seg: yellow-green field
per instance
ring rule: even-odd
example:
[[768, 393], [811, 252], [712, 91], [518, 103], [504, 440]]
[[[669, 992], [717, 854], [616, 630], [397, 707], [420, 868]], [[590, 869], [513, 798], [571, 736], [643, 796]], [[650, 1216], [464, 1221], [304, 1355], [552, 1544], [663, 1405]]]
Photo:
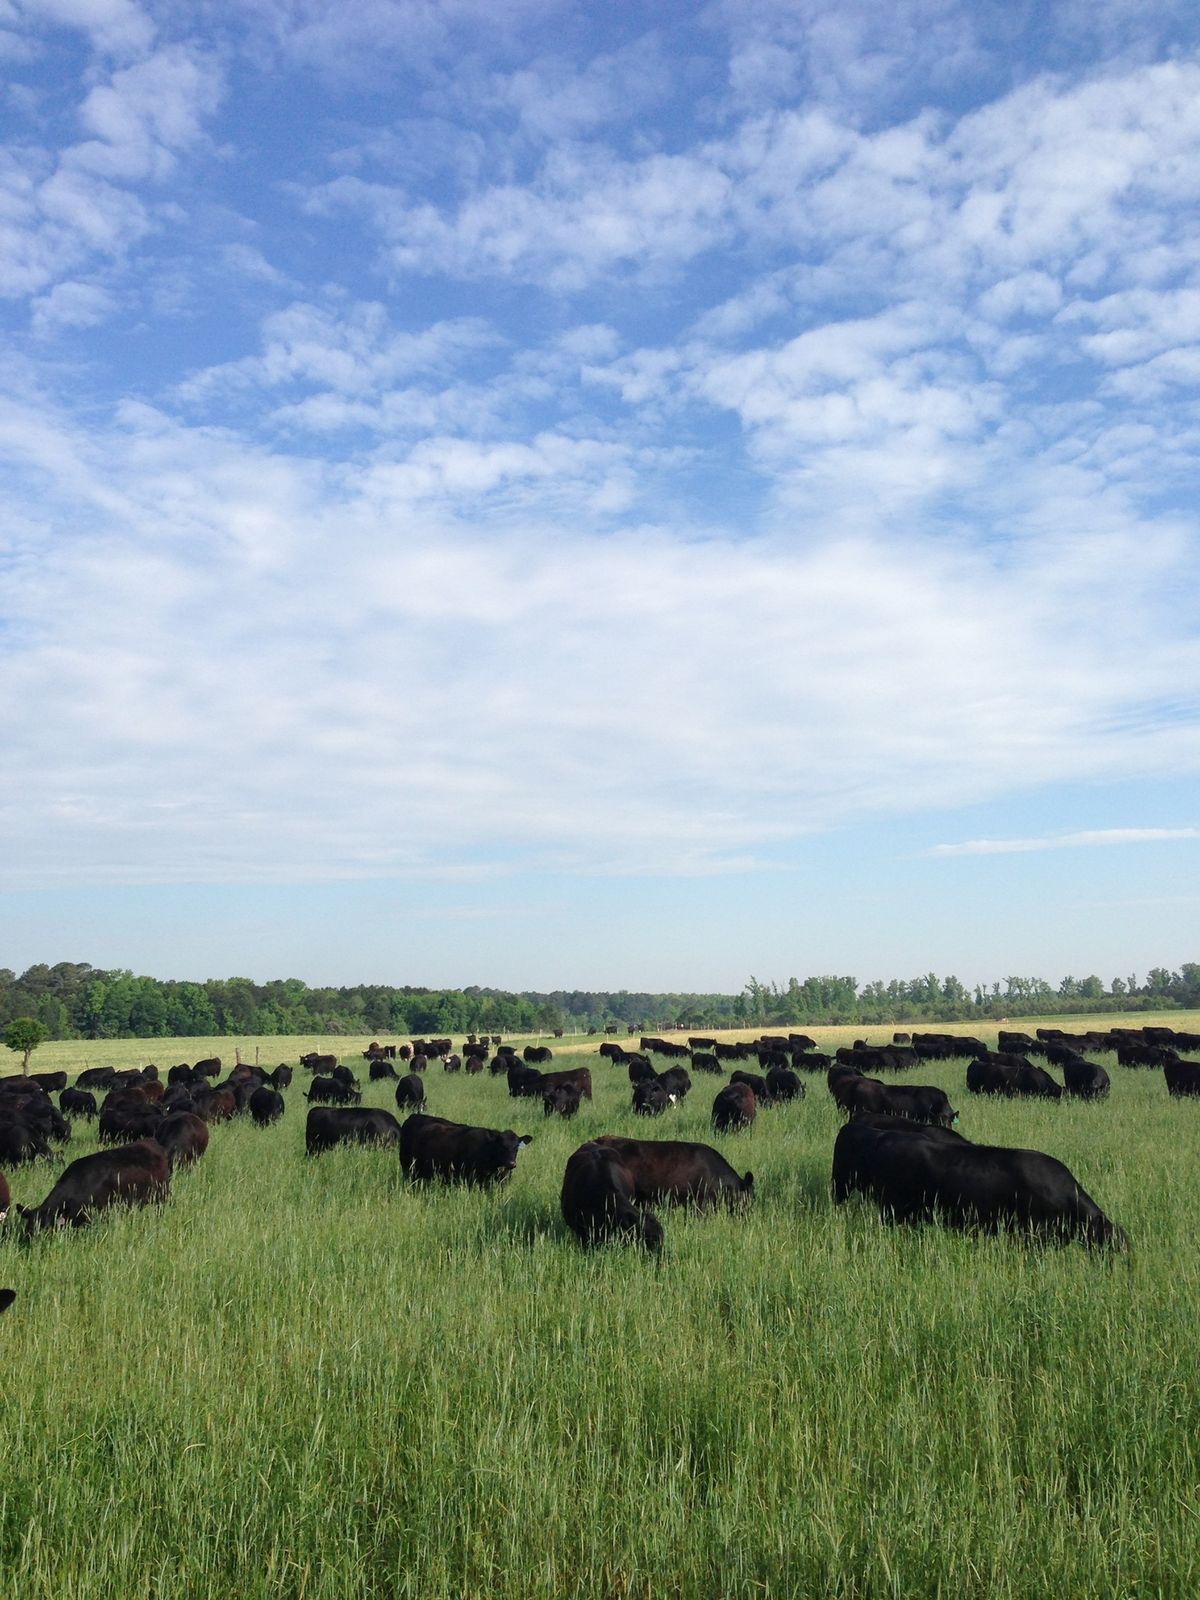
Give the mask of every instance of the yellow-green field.
[[[707, 1119], [717, 1082], [698, 1075], [688, 1101], [657, 1122], [632, 1117], [626, 1073], [599, 1060], [595, 1038], [555, 1041], [555, 1065], [590, 1061], [596, 1097], [572, 1123], [544, 1122], [539, 1105], [508, 1099], [503, 1078], [426, 1074], [431, 1112], [534, 1134], [510, 1185], [494, 1193], [408, 1186], [393, 1151], [358, 1149], [305, 1158], [302, 1072], [280, 1126], [217, 1125], [200, 1166], [175, 1178], [169, 1203], [19, 1244], [11, 1226], [0, 1243], [0, 1281], [19, 1293], [0, 1325], [3, 1467], [0, 1483], [1, 1600], [198, 1597], [583, 1597], [748, 1596], [1193, 1597], [1200, 1589], [1200, 1266], [1200, 1103], [1170, 1101], [1160, 1072], [1110, 1069], [1114, 1090], [1105, 1104], [979, 1101], [965, 1094], [962, 1061], [905, 1075], [948, 1090], [967, 1138], [1043, 1149], [1065, 1161], [1132, 1242], [1124, 1259], [940, 1231], [886, 1228], [864, 1204], [834, 1209], [827, 1191], [837, 1117], [820, 1074], [807, 1078], [804, 1102], [762, 1113], [746, 1134], [713, 1136]], [[604, 1131], [705, 1140], [756, 1176], [756, 1206], [744, 1216], [661, 1213], [667, 1242], [659, 1262], [620, 1246], [584, 1255], [561, 1223], [557, 1197], [565, 1160], [580, 1141]], [[389, 1084], [367, 1085], [362, 1039], [47, 1042], [31, 1068], [192, 1060], [212, 1053], [275, 1065], [313, 1046], [362, 1067], [365, 1104], [392, 1106]], [[16, 1201], [41, 1200], [56, 1171], [41, 1164], [9, 1173]], [[826, 1048], [865, 1030], [804, 1028]], [[96, 1148], [79, 1123], [67, 1158]], [[1200, 1020], [1175, 1011], [1162, 1020], [1192, 1029]]]

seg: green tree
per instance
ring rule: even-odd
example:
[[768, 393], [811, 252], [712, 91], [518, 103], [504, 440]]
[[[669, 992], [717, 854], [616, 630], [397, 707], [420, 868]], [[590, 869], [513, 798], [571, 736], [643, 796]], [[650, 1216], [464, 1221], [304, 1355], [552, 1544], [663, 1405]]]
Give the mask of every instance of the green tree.
[[32, 1017], [19, 1017], [10, 1022], [4, 1031], [4, 1043], [10, 1050], [22, 1052], [22, 1072], [27, 1075], [29, 1058], [34, 1049], [47, 1038], [47, 1030], [43, 1023]]

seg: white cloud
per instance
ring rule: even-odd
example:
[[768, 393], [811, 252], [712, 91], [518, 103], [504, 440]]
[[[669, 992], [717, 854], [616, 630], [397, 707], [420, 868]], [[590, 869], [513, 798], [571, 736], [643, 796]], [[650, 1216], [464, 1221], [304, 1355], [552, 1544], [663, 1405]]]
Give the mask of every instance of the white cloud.
[[51, 336], [63, 330], [93, 326], [107, 319], [113, 312], [117, 303], [113, 295], [100, 285], [68, 280], [57, 284], [49, 293], [34, 300], [32, 308], [32, 330], [40, 337]]
[[[0, 452], [9, 462], [7, 499], [27, 533], [7, 591], [18, 628], [8, 636], [1, 719], [11, 783], [9, 882], [285, 880], [426, 870], [478, 856], [606, 871], [647, 863], [695, 872], [848, 818], [991, 798], [1047, 783], [1196, 770], [1195, 717], [1173, 710], [1177, 684], [1198, 681], [1198, 648], [1164, 624], [1162, 575], [1182, 575], [1177, 546], [1151, 528], [1129, 528], [1127, 545], [999, 557], [917, 541], [698, 540], [662, 526], [598, 535], [604, 512], [586, 509], [588, 489], [639, 463], [592, 443], [547, 437], [523, 446], [438, 441], [362, 472], [290, 459], [131, 405], [115, 428], [90, 438], [26, 407], [0, 413]], [[473, 518], [480, 495], [523, 494], [511, 516]]]
[[954, 844], [938, 844], [924, 853], [931, 856], [948, 857], [1035, 852], [1050, 850], [1165, 842], [1200, 839], [1200, 827], [1166, 828], [1145, 827], [1092, 830], [1039, 838], [1003, 839], [982, 839]]

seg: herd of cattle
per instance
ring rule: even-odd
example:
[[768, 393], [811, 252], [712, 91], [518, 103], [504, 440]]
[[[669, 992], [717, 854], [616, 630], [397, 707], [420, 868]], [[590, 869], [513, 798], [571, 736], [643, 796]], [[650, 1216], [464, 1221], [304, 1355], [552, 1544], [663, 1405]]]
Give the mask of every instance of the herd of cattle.
[[[967, 1059], [966, 1089], [976, 1094], [1100, 1100], [1110, 1091], [1109, 1074], [1083, 1050], [1113, 1050], [1122, 1066], [1160, 1068], [1172, 1096], [1200, 1096], [1200, 1061], [1184, 1060], [1179, 1051], [1200, 1049], [1200, 1035], [1150, 1027], [1075, 1034], [1040, 1028], [1035, 1036], [1001, 1030], [996, 1051], [974, 1038], [935, 1033], [896, 1034], [886, 1046], [859, 1041], [828, 1056], [803, 1034], [770, 1035], [734, 1044], [694, 1036], [685, 1044], [644, 1036], [637, 1051], [605, 1040], [598, 1055], [628, 1074], [634, 1113], [661, 1117], [692, 1092], [692, 1072], [724, 1076], [724, 1062], [747, 1061], [760, 1070], [733, 1069], [711, 1104], [713, 1131], [726, 1135], [750, 1126], [759, 1110], [804, 1099], [803, 1073], [823, 1072], [833, 1101], [846, 1117], [833, 1149], [832, 1193], [838, 1204], [857, 1192], [876, 1202], [882, 1217], [994, 1230], [1003, 1225], [1120, 1248], [1126, 1239], [1061, 1163], [1040, 1152], [975, 1144], [953, 1130], [958, 1116], [944, 1091], [930, 1085], [886, 1084], [871, 1073], [907, 1071], [923, 1062]], [[208, 1147], [211, 1126], [243, 1114], [264, 1128], [280, 1120], [293, 1073], [285, 1063], [270, 1072], [240, 1062], [222, 1079], [219, 1057], [170, 1068], [164, 1084], [157, 1069], [88, 1069], [69, 1087], [65, 1071], [0, 1078], [0, 1163], [9, 1167], [49, 1157], [70, 1140], [72, 1120], [96, 1118], [103, 1149], [69, 1163], [40, 1206], [17, 1208], [23, 1232], [85, 1223], [112, 1203], [139, 1204], [166, 1198], [173, 1169], [197, 1161]], [[544, 1116], [572, 1117], [592, 1094], [592, 1069], [542, 1070], [553, 1058], [548, 1047], [528, 1046], [520, 1053], [497, 1037], [472, 1038], [457, 1052], [448, 1038], [370, 1047], [364, 1054], [371, 1080], [393, 1079], [399, 1120], [388, 1111], [361, 1106], [361, 1085], [353, 1070], [331, 1055], [308, 1054], [299, 1061], [310, 1074], [305, 1149], [313, 1155], [345, 1143], [393, 1146], [408, 1177], [489, 1186], [508, 1179], [531, 1135], [452, 1122], [425, 1112], [425, 1076], [433, 1061], [449, 1072], [504, 1074], [510, 1097], [541, 1102]], [[717, 1150], [705, 1144], [604, 1135], [584, 1142], [567, 1161], [560, 1195], [564, 1221], [584, 1246], [621, 1238], [659, 1250], [664, 1231], [652, 1207], [666, 1203], [742, 1206], [754, 1196], [753, 1174], [739, 1175]], [[10, 1186], [0, 1170], [0, 1221], [10, 1210]], [[12, 1303], [13, 1291], [0, 1289], [0, 1312]]]

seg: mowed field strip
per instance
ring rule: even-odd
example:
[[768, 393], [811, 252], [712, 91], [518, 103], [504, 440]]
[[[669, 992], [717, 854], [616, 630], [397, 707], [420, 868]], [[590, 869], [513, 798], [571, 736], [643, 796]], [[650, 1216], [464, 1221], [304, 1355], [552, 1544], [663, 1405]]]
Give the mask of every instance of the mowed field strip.
[[[534, 1135], [510, 1183], [492, 1191], [407, 1184], [394, 1150], [347, 1148], [309, 1159], [303, 1150], [308, 1074], [298, 1070], [281, 1124], [260, 1131], [246, 1117], [214, 1126], [207, 1155], [174, 1178], [169, 1202], [20, 1243], [11, 1222], [0, 1234], [0, 1282], [19, 1294], [0, 1324], [0, 1595], [5, 1600], [196, 1597], [576, 1597], [1179, 1596], [1200, 1593], [1200, 1102], [1169, 1099], [1161, 1070], [1109, 1068], [1112, 1094], [1102, 1103], [982, 1100], [965, 1092], [965, 1062], [928, 1065], [890, 1080], [946, 1089], [967, 1139], [1043, 1150], [1063, 1161], [1131, 1241], [1127, 1256], [884, 1224], [866, 1203], [832, 1206], [828, 1174], [839, 1117], [821, 1074], [805, 1075], [806, 1099], [761, 1112], [748, 1132], [714, 1136], [708, 1118], [720, 1080], [695, 1073], [687, 1101], [656, 1120], [632, 1115], [627, 1073], [598, 1057], [597, 1038], [553, 1040], [554, 1066], [590, 1065], [596, 1098], [567, 1123], [507, 1094], [503, 1076], [426, 1073], [428, 1112]], [[756, 1202], [746, 1214], [659, 1212], [666, 1239], [660, 1260], [621, 1245], [583, 1253], [561, 1219], [558, 1192], [569, 1153], [600, 1132], [705, 1141], [755, 1178]], [[273, 1066], [311, 1048], [337, 1053], [363, 1080], [363, 1104], [394, 1110], [393, 1084], [368, 1082], [364, 1038], [47, 1042], [30, 1069], [169, 1065], [214, 1054]], [[61, 1169], [41, 1163], [8, 1171], [14, 1202], [39, 1203]], [[1200, 1027], [1196, 1013], [1053, 1019], [1069, 1030], [1151, 1022]], [[892, 1030], [802, 1027], [825, 1049]], [[94, 1124], [77, 1122], [66, 1160], [95, 1149]], [[931, 1024], [995, 1043], [995, 1026]]]

